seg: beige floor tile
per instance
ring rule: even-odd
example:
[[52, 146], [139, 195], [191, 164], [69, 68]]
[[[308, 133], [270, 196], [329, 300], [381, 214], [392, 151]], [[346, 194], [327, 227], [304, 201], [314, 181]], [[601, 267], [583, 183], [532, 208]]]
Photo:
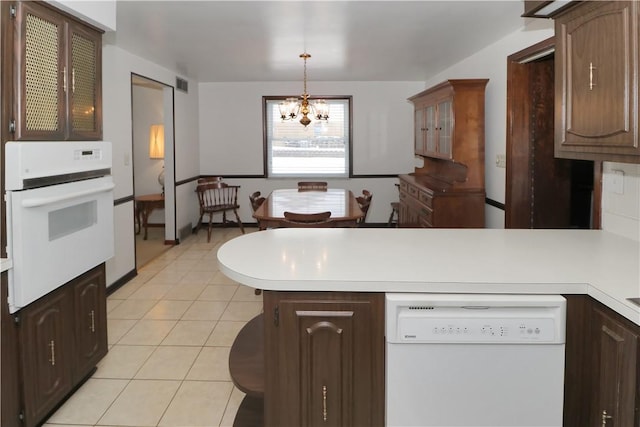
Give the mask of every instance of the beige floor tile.
[[116, 307], [110, 312], [109, 312], [107, 317], [110, 319], [140, 319], [158, 302], [155, 300], [125, 300]]
[[135, 376], [136, 379], [155, 379], [180, 380], [184, 379], [189, 370], [192, 366], [201, 349], [200, 347], [186, 347], [166, 346], [157, 348], [140, 369]]
[[203, 347], [214, 329], [217, 321], [202, 321], [180, 320], [162, 342], [161, 345], [195, 346]]
[[210, 381], [230, 381], [230, 376], [228, 367], [229, 347], [204, 347], [201, 351], [186, 377], [187, 380]]
[[224, 312], [228, 304], [227, 302], [215, 301], [195, 301], [183, 316], [181, 320], [218, 320]]
[[233, 387], [230, 382], [190, 381], [184, 381], [160, 422], [158, 426], [167, 427], [182, 427], [186, 426], [195, 427], [217, 427], [221, 420], [230, 397]]
[[111, 313], [110, 312], [124, 301], [124, 299], [113, 299], [109, 298], [106, 302], [106, 307], [107, 313]]
[[93, 425], [99, 420], [112, 403], [125, 388], [129, 380], [97, 379], [91, 378], [81, 386], [60, 409], [47, 420], [48, 423], [63, 424], [84, 424]]
[[157, 425], [180, 385], [180, 381], [154, 380], [132, 380], [123, 391], [99, 421], [98, 425], [110, 425], [144, 427]]
[[171, 289], [171, 285], [155, 285], [147, 283], [141, 287], [129, 296], [128, 300], [159, 300]]
[[246, 323], [243, 321], [219, 321], [216, 325], [205, 345], [208, 346], [231, 346], [239, 332]]
[[193, 301], [197, 299], [198, 297], [206, 287], [207, 285], [203, 283], [199, 284], [190, 284], [179, 283], [173, 287], [162, 299], [169, 300], [178, 300]]
[[193, 247], [186, 251], [177, 258], [181, 261], [186, 260], [199, 260], [203, 258], [206, 254], [209, 251], [201, 249], [197, 249]]
[[163, 271], [170, 272], [187, 272], [192, 271], [192, 268], [200, 262], [197, 260], [181, 260], [178, 258], [165, 268]]
[[233, 425], [237, 411], [245, 396], [245, 393], [234, 387], [230, 398], [226, 408], [222, 419], [220, 423], [220, 427], [233, 427]]
[[149, 280], [148, 284], [153, 285], [173, 285], [180, 282], [181, 279], [185, 276], [186, 272], [184, 271], [169, 271], [165, 269], [158, 273], [153, 278]]
[[243, 321], [249, 321], [261, 312], [262, 308], [262, 302], [253, 302], [231, 301], [228, 305], [220, 320]]
[[230, 301], [235, 294], [238, 287], [238, 285], [208, 285], [203, 291], [198, 298], [198, 300], [213, 301]]
[[108, 344], [112, 345], [117, 343], [137, 322], [137, 320], [127, 319], [107, 319], [107, 326]]
[[181, 318], [192, 303], [192, 301], [168, 300], [161, 300], [152, 308], [148, 311], [144, 317], [144, 319], [172, 319], [177, 320]]
[[226, 276], [221, 272], [217, 271], [210, 282], [210, 284], [224, 284], [228, 285], [232, 284], [236, 284], [238, 283], [234, 281]]
[[207, 255], [196, 265], [192, 269], [192, 271], [197, 272], [208, 272], [212, 277], [213, 280], [213, 275], [219, 271], [217, 260], [217, 255]]
[[212, 279], [214, 275], [213, 273], [205, 271], [189, 271], [180, 281], [181, 284], [188, 284], [192, 283], [199, 284], [208, 284]]
[[109, 351], [105, 357], [99, 362], [97, 371], [93, 374], [93, 378], [113, 378], [130, 379], [134, 377], [137, 372], [157, 347], [153, 346], [123, 345], [114, 345]]
[[255, 294], [255, 288], [247, 287], [249, 286], [239, 285], [232, 299], [234, 301], [262, 302], [262, 294], [258, 295]]
[[159, 345], [175, 325], [178, 322], [174, 320], [148, 320], [144, 319], [139, 321], [120, 339], [119, 344], [132, 345]]

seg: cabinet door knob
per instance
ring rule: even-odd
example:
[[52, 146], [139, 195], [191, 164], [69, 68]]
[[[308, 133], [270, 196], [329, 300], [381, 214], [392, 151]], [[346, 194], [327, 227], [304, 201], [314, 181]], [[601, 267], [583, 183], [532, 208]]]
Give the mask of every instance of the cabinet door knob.
[[608, 420], [613, 418], [613, 416], [607, 415], [607, 411], [605, 410], [603, 410], [602, 413], [602, 427], [606, 427], [607, 421]]

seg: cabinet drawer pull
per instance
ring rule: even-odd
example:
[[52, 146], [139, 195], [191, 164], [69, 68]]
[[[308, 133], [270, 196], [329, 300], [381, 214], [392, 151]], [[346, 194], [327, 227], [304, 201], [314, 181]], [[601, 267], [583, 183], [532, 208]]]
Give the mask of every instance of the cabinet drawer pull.
[[93, 334], [95, 331], [95, 314], [94, 310], [91, 310], [89, 315], [90, 317], [90, 330]]
[[54, 340], [51, 340], [49, 344], [50, 350], [50, 357], [49, 361], [51, 365], [51, 366], [55, 366], [55, 344]]
[[326, 385], [323, 385], [322, 387], [323, 407], [323, 421], [326, 422], [327, 420], [327, 389]]
[[593, 87], [597, 85], [593, 82], [594, 73], [594, 70], [596, 70], [596, 67], [594, 67], [592, 62], [590, 62], [589, 69], [589, 90], [593, 90]]
[[67, 66], [63, 67], [63, 72], [62, 70], [63, 76], [63, 91], [66, 92], [67, 92], [67, 80], [66, 67]]
[[606, 427], [607, 421], [608, 420], [613, 418], [613, 416], [607, 415], [607, 411], [605, 410], [603, 410], [602, 413], [602, 427]]
[[75, 68], [72, 68], [72, 93], [75, 93]]

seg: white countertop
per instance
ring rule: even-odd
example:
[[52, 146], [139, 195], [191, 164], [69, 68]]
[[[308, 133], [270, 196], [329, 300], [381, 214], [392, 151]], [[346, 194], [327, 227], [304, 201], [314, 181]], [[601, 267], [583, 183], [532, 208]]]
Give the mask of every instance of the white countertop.
[[221, 271], [232, 279], [249, 286], [267, 290], [300, 291], [413, 292], [456, 293], [582, 294], [586, 293], [640, 326], [640, 307], [625, 299], [631, 297], [640, 297], [640, 243], [601, 230], [539, 230], [346, 228], [324, 229], [288, 229], [284, 228], [246, 234], [226, 242], [217, 252]]
[[0, 272], [2, 272], [6, 271], [11, 268], [12, 268], [12, 260], [7, 258], [0, 258]]

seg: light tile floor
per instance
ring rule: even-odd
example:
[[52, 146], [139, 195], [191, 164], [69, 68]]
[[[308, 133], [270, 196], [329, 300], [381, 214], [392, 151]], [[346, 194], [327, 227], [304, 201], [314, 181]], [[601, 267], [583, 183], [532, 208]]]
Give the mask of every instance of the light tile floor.
[[200, 426], [232, 426], [237, 409], [244, 396], [231, 382], [228, 369], [228, 358], [231, 345], [239, 330], [262, 309], [262, 297], [254, 295], [254, 290], [231, 281], [218, 270], [216, 251], [222, 243], [240, 234], [237, 229], [214, 229], [210, 244], [206, 242], [206, 232], [201, 232], [167, 251], [138, 271], [138, 275], [107, 298], [109, 351], [92, 377], [56, 412], [47, 421], [44, 427], [129, 426], [139, 427], [154, 426], [195, 427]]

